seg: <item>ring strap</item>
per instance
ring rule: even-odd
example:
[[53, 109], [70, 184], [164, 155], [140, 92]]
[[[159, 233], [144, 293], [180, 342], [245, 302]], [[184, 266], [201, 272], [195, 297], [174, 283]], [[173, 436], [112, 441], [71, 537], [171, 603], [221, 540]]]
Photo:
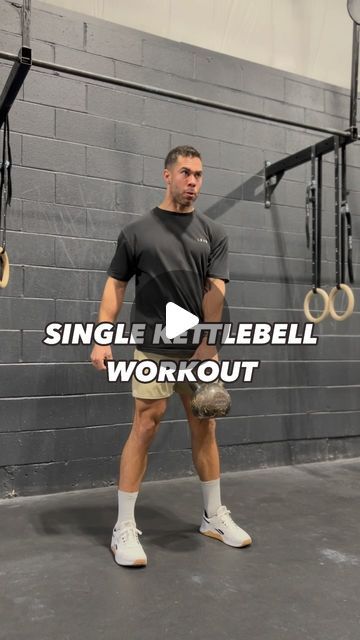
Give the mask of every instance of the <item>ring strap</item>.
[[[347, 230], [348, 266], [350, 282], [353, 282], [352, 257], [352, 234], [351, 215], [347, 204], [346, 175], [346, 153], [342, 147], [341, 168], [341, 203], [340, 199], [339, 168], [339, 153], [340, 141], [339, 136], [334, 135], [335, 165], [335, 254], [336, 276], [336, 285], [331, 291], [329, 295], [329, 312], [332, 318], [338, 321], [342, 321], [348, 318], [352, 314], [355, 302], [353, 293], [351, 288], [344, 283], [345, 277], [345, 238]], [[340, 314], [336, 312], [334, 304], [335, 298], [341, 289], [346, 293], [348, 301], [347, 307], [344, 313]]]
[[311, 196], [310, 200], [312, 212], [312, 283], [314, 294], [319, 285], [318, 270], [318, 211], [317, 207], [318, 203], [317, 194], [316, 169], [316, 163], [315, 148], [314, 144], [311, 148], [311, 177], [310, 190]]
[[321, 249], [322, 227], [322, 156], [317, 157], [317, 191], [316, 195], [317, 197], [316, 220], [317, 225], [316, 232], [317, 256], [317, 279], [316, 286], [319, 287], [321, 286]]
[[348, 193], [347, 190], [347, 174], [346, 151], [345, 145], [343, 145], [341, 150], [342, 152], [342, 161], [341, 166], [342, 170], [341, 191], [341, 282], [345, 282], [345, 262], [346, 248], [347, 250], [347, 256], [348, 274], [350, 283], [354, 283], [352, 256], [352, 223], [351, 214], [347, 198]]
[[312, 196], [312, 185], [308, 184], [306, 187], [305, 211], [305, 223], [306, 241], [306, 245], [308, 249], [310, 246], [310, 207]]
[[340, 202], [339, 166], [339, 136], [335, 135], [334, 138], [334, 153], [335, 185], [335, 259], [336, 281], [337, 288], [339, 288], [342, 280], [341, 275], [341, 225]]
[[[0, 234], [2, 232], [2, 239], [1, 246], [4, 252], [5, 251], [6, 245], [6, 222], [7, 206], [11, 206], [12, 192], [12, 181], [11, 176], [12, 162], [12, 158], [10, 142], [10, 136], [9, 119], [7, 114], [4, 123], [3, 145], [2, 154], [2, 161], [0, 167]], [[2, 210], [3, 212], [3, 223], [2, 220]], [[4, 210], [3, 207], [3, 199], [4, 201]], [[5, 198], [3, 198], [3, 194], [5, 194]]]
[[[329, 300], [328, 295], [325, 290], [321, 289], [321, 242], [322, 230], [321, 226], [322, 204], [322, 155], [317, 158], [317, 173], [316, 170], [316, 149], [314, 144], [311, 148], [311, 181], [306, 190], [306, 203], [305, 207], [306, 213], [306, 228], [307, 246], [309, 247], [309, 229], [310, 207], [311, 204], [312, 216], [312, 288], [306, 295], [304, 301], [304, 312], [307, 319], [313, 323], [319, 323], [329, 314]], [[313, 316], [310, 310], [310, 301], [317, 293], [322, 297], [324, 304], [323, 311], [317, 316]]]

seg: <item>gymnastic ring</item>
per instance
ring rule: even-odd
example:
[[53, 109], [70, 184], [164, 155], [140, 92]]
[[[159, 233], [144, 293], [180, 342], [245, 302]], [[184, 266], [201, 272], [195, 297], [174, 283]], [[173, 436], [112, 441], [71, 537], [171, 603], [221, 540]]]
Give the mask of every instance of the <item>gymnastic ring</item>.
[[5, 252], [1, 246], [0, 248], [0, 260], [2, 264], [2, 277], [0, 280], [0, 288], [4, 288], [7, 286], [9, 279], [10, 269], [9, 260], [6, 250]]
[[[315, 292], [313, 289], [309, 290], [305, 297], [304, 302], [304, 312], [307, 319], [311, 322], [316, 324], [320, 322], [328, 315], [329, 311], [329, 297], [326, 291], [318, 287], [317, 287]], [[318, 292], [323, 299], [324, 303], [324, 309], [319, 316], [313, 316], [310, 311], [309, 305], [312, 297], [317, 294]]]
[[[348, 318], [352, 314], [354, 309], [355, 303], [354, 295], [352, 289], [348, 285], [344, 283], [340, 283], [338, 288], [336, 285], [330, 292], [329, 297], [329, 311], [332, 318], [338, 321], [342, 321]], [[334, 301], [337, 294], [340, 289], [344, 291], [347, 295], [348, 299], [348, 304], [346, 309], [344, 313], [340, 315], [335, 311]]]

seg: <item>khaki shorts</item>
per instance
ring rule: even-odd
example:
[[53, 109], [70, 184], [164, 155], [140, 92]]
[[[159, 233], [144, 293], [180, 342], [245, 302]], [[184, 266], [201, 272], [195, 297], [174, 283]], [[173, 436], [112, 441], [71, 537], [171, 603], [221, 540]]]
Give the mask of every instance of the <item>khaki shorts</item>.
[[[160, 382], [154, 381], [145, 383], [137, 381], [134, 375], [132, 377], [132, 393], [133, 397], [141, 399], [158, 399], [170, 397], [175, 392], [184, 395], [192, 396], [193, 392], [188, 382], [178, 382], [174, 383], [170, 382]], [[163, 360], [169, 360], [177, 362], [181, 360], [187, 360], [186, 356], [176, 357], [170, 354], [170, 356], [140, 351], [135, 347], [133, 359], [136, 360], [152, 360], [157, 363]]]

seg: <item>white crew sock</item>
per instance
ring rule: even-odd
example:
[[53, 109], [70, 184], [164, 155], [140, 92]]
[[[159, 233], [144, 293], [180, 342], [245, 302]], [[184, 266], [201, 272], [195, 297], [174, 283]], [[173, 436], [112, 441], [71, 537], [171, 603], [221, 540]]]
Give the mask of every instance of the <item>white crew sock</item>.
[[134, 510], [135, 508], [135, 503], [139, 492], [128, 492], [118, 489], [118, 517], [114, 528], [118, 528], [121, 522], [131, 520], [135, 522]]
[[204, 505], [205, 514], [207, 517], [211, 517], [216, 514], [217, 510], [221, 505], [220, 486], [220, 478], [208, 481], [200, 481], [203, 499]]

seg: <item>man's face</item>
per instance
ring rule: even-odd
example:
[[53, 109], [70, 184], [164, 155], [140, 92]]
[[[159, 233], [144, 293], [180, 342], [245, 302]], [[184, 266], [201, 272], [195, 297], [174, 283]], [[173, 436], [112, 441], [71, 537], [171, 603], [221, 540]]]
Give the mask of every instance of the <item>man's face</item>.
[[200, 159], [195, 157], [184, 157], [180, 156], [175, 164], [164, 170], [164, 177], [170, 191], [170, 194], [176, 203], [183, 206], [190, 206], [196, 199], [199, 195], [202, 183], [202, 163]]

